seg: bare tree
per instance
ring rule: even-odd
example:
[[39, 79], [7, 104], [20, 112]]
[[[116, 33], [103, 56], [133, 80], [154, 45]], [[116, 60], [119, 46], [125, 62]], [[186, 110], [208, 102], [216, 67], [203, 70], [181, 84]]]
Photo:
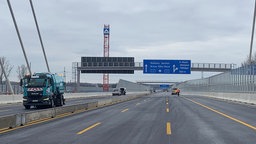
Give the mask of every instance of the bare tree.
[[248, 55], [245, 61], [241, 63], [242, 68], [243, 67], [247, 65], [249, 65], [250, 61], [249, 62], [249, 57]]
[[247, 65], [256, 64], [256, 52], [255, 52], [252, 57], [251, 63], [250, 64], [249, 56], [247, 56], [246, 60], [243, 62], [241, 64], [242, 67]]
[[21, 79], [26, 75], [28, 70], [26, 66], [24, 64], [20, 66], [19, 65], [16, 71], [18, 75], [18, 76], [19, 81]]
[[[11, 66], [8, 60], [4, 57], [0, 57], [1, 59], [1, 61], [3, 65], [3, 67], [6, 73], [6, 74], [8, 78], [13, 68], [13, 66]], [[3, 84], [4, 79], [5, 79], [3, 71], [0, 66], [0, 84]]]

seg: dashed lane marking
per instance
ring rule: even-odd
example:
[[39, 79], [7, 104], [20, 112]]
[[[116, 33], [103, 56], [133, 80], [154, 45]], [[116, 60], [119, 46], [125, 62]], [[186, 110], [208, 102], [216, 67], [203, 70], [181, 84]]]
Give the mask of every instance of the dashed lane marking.
[[83, 130], [77, 133], [79, 135], [80, 135], [92, 129], [101, 124], [99, 121], [98, 123], [96, 123], [92, 125], [87, 128], [86, 128]]
[[125, 112], [129, 110], [130, 109], [125, 109], [120, 112]]
[[168, 122], [166, 124], [166, 133], [167, 135], [171, 135], [171, 124], [172, 123]]
[[137, 103], [136, 106], [141, 104], [139, 103]]

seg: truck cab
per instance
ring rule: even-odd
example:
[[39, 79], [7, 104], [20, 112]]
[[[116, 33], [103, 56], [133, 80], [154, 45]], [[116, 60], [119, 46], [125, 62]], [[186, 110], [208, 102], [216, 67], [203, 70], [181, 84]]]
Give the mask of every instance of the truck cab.
[[64, 95], [63, 97], [65, 84], [62, 78], [55, 74], [47, 73], [36, 73], [31, 76], [26, 76], [21, 80], [20, 84], [23, 88], [23, 104], [26, 109], [30, 109], [31, 106], [38, 107], [47, 106], [51, 107], [58, 106], [62, 106], [65, 102]]

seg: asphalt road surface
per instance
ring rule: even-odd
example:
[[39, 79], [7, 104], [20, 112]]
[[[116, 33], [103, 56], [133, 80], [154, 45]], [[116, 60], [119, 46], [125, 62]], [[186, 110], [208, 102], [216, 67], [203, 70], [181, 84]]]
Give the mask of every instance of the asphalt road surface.
[[242, 104], [194, 96], [171, 96], [170, 93], [157, 93], [151, 95], [114, 105], [69, 116], [62, 118], [37, 124], [14, 130], [0, 135], [1, 144], [51, 144], [252, 144], [256, 143], [256, 106], [250, 105]]

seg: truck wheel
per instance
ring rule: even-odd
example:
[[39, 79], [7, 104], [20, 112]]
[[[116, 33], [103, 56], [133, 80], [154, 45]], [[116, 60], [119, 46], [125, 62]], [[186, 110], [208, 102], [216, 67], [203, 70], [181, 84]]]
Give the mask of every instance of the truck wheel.
[[25, 109], [30, 109], [30, 105], [25, 105]]
[[61, 94], [59, 101], [59, 105], [57, 106], [63, 106], [63, 96]]
[[55, 106], [54, 103], [53, 99], [51, 99], [50, 104], [50, 108], [53, 108]]
[[64, 104], [64, 100], [63, 95], [59, 95], [58, 97], [57, 95], [57, 102], [56, 106], [63, 106]]
[[65, 104], [65, 100], [66, 100], [62, 94], [63, 104], [64, 106]]

